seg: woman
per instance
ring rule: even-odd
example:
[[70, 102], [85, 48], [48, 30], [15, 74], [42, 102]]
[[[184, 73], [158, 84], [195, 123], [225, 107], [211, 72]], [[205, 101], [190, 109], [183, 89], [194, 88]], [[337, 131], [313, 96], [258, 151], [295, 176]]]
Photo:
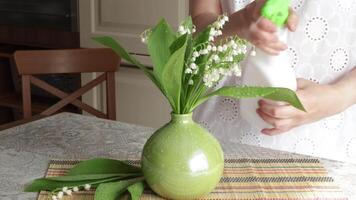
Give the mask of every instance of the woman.
[[[291, 64], [299, 78], [297, 94], [308, 111], [307, 113], [299, 111], [289, 105], [277, 105], [261, 100], [257, 112], [262, 119], [274, 127], [270, 129], [256, 130], [241, 118], [238, 114], [238, 101], [226, 98], [214, 98], [199, 108], [195, 117], [221, 140], [237, 142], [317, 156], [342, 161], [356, 162], [356, 51], [356, 16], [354, 12], [356, 5], [356, 0], [342, 0], [334, 1], [316, 0], [312, 1], [302, 0], [294, 0], [286, 26], [290, 31], [287, 44], [280, 42], [274, 34], [277, 28], [273, 23], [266, 19], [260, 17], [260, 10], [265, 0], [257, 0], [250, 3], [245, 0], [190, 0], [191, 15], [198, 31], [217, 19], [218, 14], [227, 13], [231, 19], [224, 28], [222, 37], [236, 34], [248, 40], [252, 44], [270, 54], [275, 55], [281, 51], [288, 50]], [[239, 78], [227, 78], [221, 82], [222, 85], [239, 84]]]

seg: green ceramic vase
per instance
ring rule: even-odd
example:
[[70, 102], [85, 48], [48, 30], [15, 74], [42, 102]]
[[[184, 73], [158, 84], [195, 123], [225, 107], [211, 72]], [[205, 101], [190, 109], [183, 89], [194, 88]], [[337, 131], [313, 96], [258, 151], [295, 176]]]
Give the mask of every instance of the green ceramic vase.
[[188, 114], [180, 115], [172, 114], [172, 118], [170, 122], [158, 130], [149, 138], [144, 147], [141, 162], [143, 173], [148, 184], [153, 191], [165, 198], [178, 200], [182, 199], [186, 200], [199, 198], [211, 192], [217, 185], [223, 173], [224, 165], [224, 161], [223, 152], [219, 143], [208, 131], [192, 120], [192, 114]]

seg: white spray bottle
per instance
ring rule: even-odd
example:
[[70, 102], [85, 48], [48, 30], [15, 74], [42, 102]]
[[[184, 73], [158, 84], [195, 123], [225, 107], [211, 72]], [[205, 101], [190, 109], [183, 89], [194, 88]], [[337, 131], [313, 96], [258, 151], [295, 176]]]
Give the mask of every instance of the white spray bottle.
[[[251, 55], [247, 58], [245, 67], [242, 72], [242, 84], [249, 86], [279, 87], [288, 88], [295, 91], [297, 88], [296, 76], [294, 70], [290, 67], [288, 55], [286, 51], [280, 52], [280, 54], [275, 56], [268, 54], [257, 48], [255, 55]], [[277, 35], [280, 41], [285, 42], [287, 41], [288, 31], [284, 26], [289, 15], [289, 8], [290, 0], [267, 0], [262, 8], [261, 13], [262, 16], [270, 20], [278, 26]], [[241, 115], [251, 126], [260, 130], [267, 128], [272, 128], [272, 126], [263, 121], [257, 113], [259, 99], [255, 98], [251, 99], [240, 99], [240, 111]]]

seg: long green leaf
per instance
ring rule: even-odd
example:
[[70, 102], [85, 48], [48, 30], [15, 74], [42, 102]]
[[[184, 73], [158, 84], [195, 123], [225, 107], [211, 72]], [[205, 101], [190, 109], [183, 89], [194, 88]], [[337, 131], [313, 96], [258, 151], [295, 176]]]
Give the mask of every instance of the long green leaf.
[[169, 48], [169, 49], [171, 53], [172, 54], [176, 52], [178, 50], [186, 43], [188, 35], [187, 34], [183, 34], [185, 35], [182, 35], [179, 37], [174, 41], [172, 43]]
[[96, 180], [92, 180], [74, 181], [60, 181], [50, 180], [46, 178], [42, 178], [34, 180], [32, 183], [25, 187], [24, 191], [27, 192], [52, 191], [63, 187], [69, 187], [82, 185], [87, 184], [91, 184], [95, 188], [98, 184], [103, 183], [120, 180], [122, 178], [114, 177], [113, 178], [109, 178]]
[[180, 112], [180, 99], [182, 83], [182, 76], [183, 70], [184, 68], [186, 47], [187, 43], [185, 42], [183, 46], [174, 53], [169, 59], [163, 70], [162, 75], [162, 84], [164, 87], [165, 91], [167, 95], [166, 95], [171, 104], [173, 103], [173, 110], [176, 114]]
[[170, 26], [168, 24], [163, 18], [152, 30], [152, 32], [149, 37], [148, 40], [148, 49], [154, 68], [154, 72], [159, 81], [160, 80], [162, 79], [162, 74], [164, 66], [165, 66], [169, 59], [171, 55], [169, 47], [170, 47], [173, 42], [176, 38], [176, 34], [172, 31]]
[[209, 25], [208, 27], [203, 30], [202, 32], [198, 33], [198, 34], [194, 39], [194, 45], [195, 47], [202, 44], [206, 43], [210, 40], [209, 39], [211, 28]]
[[144, 71], [145, 75], [149, 77], [158, 88], [162, 91], [163, 91], [163, 89], [160, 83], [154, 75], [147, 67], [142, 64], [127, 52], [117, 41], [110, 37], [106, 36], [102, 36], [98, 37], [93, 37], [92, 39], [97, 42], [103, 45], [104, 46], [111, 48], [112, 50], [122, 58], [129, 62], [130, 63], [138, 67], [142, 70]]
[[71, 169], [67, 174], [68, 176], [75, 175], [97, 174], [110, 174], [135, 173], [140, 173], [141, 169], [137, 167], [127, 164], [121, 161], [111, 159], [97, 158], [81, 162]]
[[130, 194], [131, 198], [131, 200], [139, 200], [142, 195], [143, 192], [145, 188], [145, 182], [143, 181], [139, 181], [141, 182], [137, 182], [129, 186], [127, 189]]
[[[171, 46], [169, 47], [171, 54], [172, 54], [184, 45], [184, 44], [187, 39], [187, 37], [191, 37], [191, 35], [189, 34], [185, 34], [180, 36], [171, 44]], [[189, 16], [181, 23], [182, 25], [190, 30], [193, 28], [193, 24], [191, 16]]]
[[115, 200], [117, 199], [126, 191], [127, 187], [137, 182], [139, 182], [143, 180], [143, 178], [138, 178], [136, 179], [124, 180], [116, 182], [107, 183], [101, 184], [97, 187], [94, 198], [94, 200]]
[[119, 178], [135, 177], [142, 176], [142, 173], [118, 173], [114, 174], [89, 174], [81, 175], [65, 176], [53, 177], [47, 178], [48, 180], [61, 181], [67, 181], [65, 182], [72, 181], [77, 181], [90, 180], [94, 180], [110, 178], [116, 177]]
[[[187, 44], [186, 49], [185, 56], [184, 60], [186, 61], [191, 57], [192, 51], [192, 43], [193, 43], [191, 35], [186, 34], [181, 36], [176, 40], [174, 41], [170, 47], [171, 52], [173, 53], [180, 49], [185, 43]], [[188, 84], [189, 78], [191, 76], [185, 76], [184, 72], [186, 68], [186, 66], [183, 66], [182, 73], [182, 81], [181, 94], [180, 99], [181, 97], [181, 107], [186, 104], [186, 92], [189, 86]]]
[[290, 104], [296, 108], [303, 111], [306, 111], [302, 104], [297, 96], [294, 91], [286, 88], [263, 87], [251, 87], [243, 86], [241, 87], [229, 86], [227, 87], [223, 87], [203, 97], [193, 106], [192, 110], [213, 96], [222, 96], [236, 98], [238, 99], [243, 98], [253, 98], [260, 97], [277, 101], [282, 101], [286, 102]]

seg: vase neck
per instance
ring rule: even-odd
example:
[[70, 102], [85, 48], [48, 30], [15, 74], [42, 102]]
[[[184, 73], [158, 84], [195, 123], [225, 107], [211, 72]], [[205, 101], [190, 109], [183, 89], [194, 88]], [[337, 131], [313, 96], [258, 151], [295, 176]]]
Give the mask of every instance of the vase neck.
[[172, 113], [171, 116], [171, 122], [184, 123], [189, 123], [193, 122], [192, 115], [192, 113], [184, 114], [176, 114]]

